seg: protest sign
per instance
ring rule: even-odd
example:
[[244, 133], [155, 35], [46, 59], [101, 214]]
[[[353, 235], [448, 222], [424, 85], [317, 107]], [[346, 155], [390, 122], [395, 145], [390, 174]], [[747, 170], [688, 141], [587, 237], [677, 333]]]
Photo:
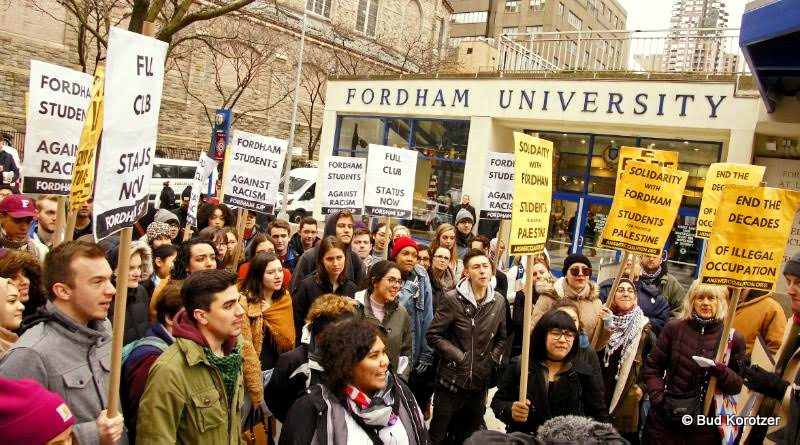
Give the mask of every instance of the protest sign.
[[337, 156], [331, 156], [326, 161], [324, 167], [325, 191], [322, 197], [321, 210], [322, 214], [328, 214], [338, 211], [346, 210], [354, 214], [361, 214], [363, 205], [366, 159]]
[[700, 276], [701, 283], [756, 289], [770, 292], [775, 290], [775, 283], [794, 217], [800, 203], [800, 192], [773, 188], [736, 185], [726, 185], [721, 196]]
[[223, 181], [223, 193], [222, 202], [229, 205], [265, 214], [273, 213], [277, 199], [277, 194], [281, 172], [288, 145], [287, 141], [237, 130], [233, 134], [232, 141]]
[[509, 153], [487, 152], [487, 174], [483, 186], [480, 214], [480, 218], [507, 220], [511, 218], [514, 188], [514, 153]]
[[[95, 152], [102, 132], [103, 124], [105, 69], [103, 65], [98, 65], [95, 70], [91, 93], [91, 99], [88, 106], [86, 119], [83, 126], [73, 168], [69, 200], [72, 215], [73, 217], [78, 207], [92, 197], [92, 189], [94, 177]], [[72, 237], [71, 231], [67, 230], [67, 236]]]
[[94, 204], [94, 229], [96, 239], [102, 239], [126, 227], [130, 227], [146, 213], [149, 194], [149, 183], [152, 173], [152, 161], [155, 154], [167, 43], [117, 28], [110, 28], [107, 55], [103, 133], [96, 182], [104, 185], [96, 190]]
[[513, 203], [511, 218], [511, 232], [509, 244], [511, 254], [535, 254], [543, 251], [547, 238], [551, 202], [552, 198], [552, 182], [553, 170], [552, 166], [553, 146], [552, 142], [527, 135], [523, 133], [515, 132], [514, 137], [515, 153]]
[[632, 160], [625, 163], [625, 171], [621, 181], [617, 183], [613, 202], [602, 235], [599, 246], [655, 256], [660, 256], [676, 217], [688, 176], [687, 172], [648, 163]]
[[210, 180], [209, 178], [213, 170], [217, 169], [217, 162], [209, 157], [206, 152], [201, 151], [200, 155], [193, 179], [189, 203], [188, 205], [186, 222], [188, 227], [196, 226], [197, 209], [200, 201], [200, 196], [206, 183]]
[[367, 215], [375, 217], [383, 216], [398, 218], [412, 218], [413, 198], [417, 159], [417, 151], [380, 145], [370, 144], [367, 163], [364, 205]]
[[90, 99], [93, 79], [91, 75], [48, 63], [31, 60], [29, 87], [29, 100], [32, 105], [27, 108], [24, 159], [21, 170], [23, 178], [22, 189], [23, 193], [69, 195], [74, 161], [86, 117], [87, 107]]
[[624, 146], [620, 148], [618, 165], [617, 180], [618, 185], [621, 180], [627, 164], [630, 161], [637, 161], [657, 165], [675, 170], [678, 166], [679, 153], [675, 151], [669, 151], [649, 149], [634, 147]]
[[715, 163], [710, 166], [706, 176], [698, 219], [696, 225], [696, 237], [708, 239], [710, 237], [717, 209], [720, 203], [720, 197], [725, 186], [730, 184], [752, 186], [759, 186], [766, 168], [762, 166], [727, 163]]

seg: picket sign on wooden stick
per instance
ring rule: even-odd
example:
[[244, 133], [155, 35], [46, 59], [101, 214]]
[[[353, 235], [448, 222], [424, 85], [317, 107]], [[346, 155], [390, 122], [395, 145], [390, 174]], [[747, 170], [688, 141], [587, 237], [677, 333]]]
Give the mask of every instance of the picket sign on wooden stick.
[[117, 415], [119, 403], [119, 391], [121, 372], [121, 354], [122, 350], [127, 298], [128, 272], [130, 260], [130, 248], [132, 237], [132, 226], [121, 229], [118, 256], [116, 291], [114, 302], [113, 328], [112, 341], [111, 368], [109, 379], [109, 387], [107, 417], [112, 418]]
[[519, 397], [520, 402], [525, 403], [527, 398], [528, 376], [528, 372], [530, 349], [532, 313], [533, 305], [532, 300], [532, 296], [534, 281], [532, 270], [534, 263], [534, 255], [528, 255], [525, 267], [526, 278], [524, 296], [525, 294], [523, 321], [523, 330], [521, 358], [520, 388]]
[[382, 253], [382, 257], [385, 261], [389, 259], [389, 245], [392, 239], [392, 234], [390, 226], [391, 222], [391, 218], [387, 216], [384, 219], [385, 227], [385, 231], [387, 238], [384, 249]]
[[[610, 307], [627, 265], [628, 261], [635, 255], [626, 251], [623, 255], [616, 275], [612, 287], [609, 292], [604, 306], [610, 308]], [[591, 350], [595, 349], [603, 328], [603, 323], [598, 321], [592, 334], [591, 345]]]
[[[124, 227], [120, 233], [120, 241], [118, 253], [118, 259], [116, 292], [114, 302], [114, 312], [112, 338], [111, 367], [109, 378], [107, 416], [109, 418], [117, 417], [119, 402], [123, 339], [125, 330], [125, 319], [127, 300], [128, 274], [130, 259], [130, 247], [132, 239], [132, 227]], [[151, 37], [155, 34], [154, 23], [145, 21], [142, 34]]]
[[[728, 338], [735, 314], [738, 303], [742, 290], [741, 288], [735, 288], [730, 300], [726, 317], [715, 358], [714, 359], [716, 364], [722, 362], [727, 348]], [[717, 381], [716, 377], [712, 376], [709, 381], [708, 387], [705, 395], [703, 413], [709, 415], [709, 411], [714, 395]]]
[[66, 208], [66, 202], [67, 196], [61, 195], [57, 197], [57, 214], [54, 235], [52, 246], [55, 247], [61, 243], [64, 238], [64, 229], [66, 222], [66, 216], [65, 212]]

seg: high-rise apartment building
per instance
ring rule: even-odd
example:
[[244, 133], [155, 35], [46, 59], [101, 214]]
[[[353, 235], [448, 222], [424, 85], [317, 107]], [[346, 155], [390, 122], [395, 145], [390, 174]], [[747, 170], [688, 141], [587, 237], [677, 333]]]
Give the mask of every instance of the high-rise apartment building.
[[479, 40], [483, 38], [497, 38], [501, 35], [509, 36], [545, 32], [563, 32], [565, 35], [550, 35], [542, 38], [553, 41], [530, 49], [552, 64], [561, 68], [607, 69], [627, 58], [627, 51], [621, 39], [610, 36], [599, 36], [597, 30], [625, 30], [627, 11], [615, 0], [450, 0], [454, 11], [451, 16], [450, 45], [454, 47], [466, 40]]
[[[728, 18], [725, 3], [721, 0], [675, 0], [673, 6], [669, 33], [664, 50], [663, 67], [664, 71], [697, 71], [704, 72], [715, 71], [720, 72], [730, 65], [735, 55], [725, 53], [727, 41], [724, 37], [722, 29], [727, 28]], [[733, 66], [737, 65], [734, 59]]]

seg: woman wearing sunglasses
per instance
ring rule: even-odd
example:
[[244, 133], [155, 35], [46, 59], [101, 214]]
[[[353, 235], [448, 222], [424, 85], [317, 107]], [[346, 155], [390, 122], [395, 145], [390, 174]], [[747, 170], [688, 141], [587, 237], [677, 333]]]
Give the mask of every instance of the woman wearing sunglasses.
[[605, 307], [601, 309], [603, 328], [599, 343], [606, 346], [598, 353], [605, 387], [605, 401], [608, 405], [612, 424], [623, 437], [634, 445], [639, 443], [638, 429], [639, 425], [640, 402], [643, 396], [643, 391], [638, 382], [646, 358], [655, 343], [655, 338], [649, 319], [638, 305], [637, 290], [633, 281], [623, 277], [614, 294], [609, 308]]
[[599, 296], [599, 289], [596, 283], [591, 281], [592, 267], [590, 260], [585, 255], [571, 254], [564, 261], [564, 265], [562, 270], [563, 276], [554, 283], [552, 292], [542, 292], [536, 302], [532, 315], [532, 325], [534, 326], [544, 313], [548, 312], [557, 301], [564, 298], [574, 301], [580, 309], [580, 321], [587, 334], [591, 335], [594, 331], [602, 305]]
[[608, 421], [608, 413], [603, 394], [603, 380], [585, 360], [578, 359], [578, 332], [575, 322], [569, 314], [560, 310], [553, 310], [543, 315], [533, 330], [530, 347], [530, 359], [528, 369], [528, 385], [526, 402], [519, 402], [519, 383], [521, 371], [520, 357], [514, 357], [498, 383], [498, 389], [490, 405], [496, 417], [506, 424], [508, 432], [522, 432], [533, 435], [544, 422], [554, 417], [569, 415], [591, 417], [600, 422]]

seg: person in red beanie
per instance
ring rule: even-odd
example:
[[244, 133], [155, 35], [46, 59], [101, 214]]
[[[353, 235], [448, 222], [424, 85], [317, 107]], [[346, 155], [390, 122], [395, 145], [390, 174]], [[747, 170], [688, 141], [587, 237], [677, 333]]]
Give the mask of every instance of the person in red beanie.
[[413, 335], [413, 347], [411, 365], [412, 370], [409, 379], [409, 385], [417, 400], [418, 405], [425, 411], [429, 397], [424, 389], [435, 377], [433, 362], [433, 352], [426, 339], [426, 334], [433, 318], [433, 293], [429, 277], [425, 268], [418, 263], [418, 245], [412, 238], [403, 236], [394, 239], [390, 258], [399, 266], [402, 281], [397, 300], [407, 311], [411, 319]]
[[0, 378], [0, 437], [4, 443], [11, 444], [42, 445], [69, 445], [73, 443], [72, 436], [72, 427], [75, 422], [75, 417], [60, 395], [46, 390], [41, 384], [31, 379], [12, 380]]
[[37, 215], [35, 204], [33, 200], [20, 194], [15, 194], [6, 198], [0, 202], [0, 246], [10, 250], [18, 250], [28, 252], [36, 256], [39, 261], [43, 262], [48, 249], [45, 245], [38, 241], [31, 238], [29, 233], [32, 222]]

